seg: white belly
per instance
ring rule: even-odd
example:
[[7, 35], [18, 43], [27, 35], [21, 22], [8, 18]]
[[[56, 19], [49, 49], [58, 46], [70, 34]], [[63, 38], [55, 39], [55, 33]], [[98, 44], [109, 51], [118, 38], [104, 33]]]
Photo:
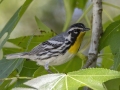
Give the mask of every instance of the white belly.
[[63, 55], [59, 55], [61, 56], [54, 57], [44, 60], [37, 60], [37, 64], [45, 66], [43, 65], [48, 64], [50, 65], [48, 66], [55, 65], [60, 65], [65, 63], [75, 56], [76, 55], [71, 54], [67, 52]]

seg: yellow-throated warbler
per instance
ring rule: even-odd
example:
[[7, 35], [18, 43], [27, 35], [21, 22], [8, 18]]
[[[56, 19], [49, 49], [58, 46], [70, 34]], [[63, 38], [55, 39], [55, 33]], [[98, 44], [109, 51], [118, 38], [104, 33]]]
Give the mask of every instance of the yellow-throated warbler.
[[54, 65], [59, 65], [64, 63], [68, 61], [73, 57], [75, 56], [75, 55], [78, 51], [80, 47], [83, 37], [85, 33], [85, 32], [89, 30], [89, 28], [87, 28], [83, 25], [85, 24], [79, 23], [77, 23], [70, 26], [70, 27], [67, 31], [60, 34], [40, 44], [33, 48], [30, 52], [26, 52], [13, 54], [7, 55], [6, 58], [9, 59], [24, 58], [32, 60], [37, 62], [37, 64], [42, 65], [43, 65], [46, 70], [49, 71], [49, 66]]

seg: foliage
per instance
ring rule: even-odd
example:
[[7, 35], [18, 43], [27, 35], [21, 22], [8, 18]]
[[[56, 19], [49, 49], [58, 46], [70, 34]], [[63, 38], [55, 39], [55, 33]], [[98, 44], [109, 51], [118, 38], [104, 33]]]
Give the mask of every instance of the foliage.
[[0, 49], [1, 49], [3, 45], [4, 45], [8, 38], [9, 38], [10, 34], [17, 24], [20, 19], [23, 15], [26, 10], [32, 1], [33, 0], [26, 0], [26, 1], [15, 13], [8, 22], [0, 33], [0, 38], [4, 35], [5, 35], [6, 32], [7, 34], [7, 35], [4, 39], [2, 43], [0, 45]]
[[[81, 68], [85, 62], [84, 58], [79, 57], [82, 55], [75, 56], [72, 60], [62, 65], [49, 67], [54, 72], [59, 74], [47, 74], [47, 71], [41, 66], [36, 65], [36, 63], [32, 61], [22, 59], [8, 60], [6, 58], [2, 58], [0, 62], [0, 90], [11, 90], [9, 89], [17, 90], [15, 89], [23, 90], [23, 89], [27, 90], [28, 88], [32, 90], [36, 89], [41, 90], [41, 88], [46, 90], [77, 90], [77, 89], [81, 90], [80, 87], [86, 86], [91, 88], [95, 90], [119, 90], [120, 74], [119, 69], [120, 71], [120, 65], [119, 67], [120, 61], [120, 46], [120, 39], [119, 41], [120, 35], [120, 16], [117, 16], [111, 19], [111, 18], [112, 17], [108, 16], [110, 20], [103, 24], [103, 27], [105, 30], [100, 39], [99, 52], [103, 51], [97, 56], [103, 60], [99, 63], [98, 67], [102, 67], [101, 68], [81, 69]], [[47, 40], [55, 35], [55, 33], [40, 20], [35, 15], [35, 20], [37, 25], [40, 30], [41, 34], [39, 35], [31, 35], [22, 37], [18, 37], [13, 39], [9, 39], [9, 37], [12, 31], [13, 31], [20, 19], [23, 15], [33, 0], [26, 0], [24, 4], [18, 9], [7, 23], [0, 33], [0, 38], [3, 38], [1, 43], [0, 44], [0, 49], [2, 49], [5, 55], [13, 53], [29, 51], [35, 46]], [[80, 22], [84, 17], [84, 19], [87, 23], [89, 26], [91, 24], [89, 18], [88, 20], [87, 14], [91, 9], [92, 8], [92, 4], [90, 4], [87, 8], [86, 6], [87, 0], [63, 0], [66, 13], [66, 21], [63, 28], [63, 31], [65, 31], [69, 25], [75, 8], [79, 8], [83, 10], [83, 14], [82, 15], [78, 20], [77, 22]], [[9, 42], [19, 47], [20, 48], [15, 48], [3, 47], [6, 42]], [[103, 2], [103, 4], [119, 9], [120, 9], [120, 7], [110, 4]], [[4, 39], [3, 36], [7, 33], [6, 37]], [[116, 83], [114, 82], [119, 82], [115, 85], [112, 85]], [[114, 70], [109, 70], [112, 69]], [[51, 88], [53, 89], [48, 89]]]
[[[67, 74], [49, 74], [38, 77], [28, 81], [24, 83], [24, 84], [34, 88], [33, 90], [41, 90], [39, 89], [45, 90], [49, 90], [47, 89], [52, 90], [76, 90], [80, 87], [83, 86], [87, 86], [95, 90], [105, 90], [105, 88], [103, 84], [102, 83], [110, 79], [119, 78], [120, 74], [120, 72], [109, 70], [101, 68], [95, 68], [97, 69], [91, 68], [90, 69], [82, 70], [71, 72], [70, 72]], [[14, 89], [14, 90], [18, 90], [16, 89], [18, 88]]]
[[119, 58], [120, 53], [120, 49], [119, 44], [120, 46], [120, 40], [117, 38], [120, 38], [120, 20], [115, 22], [114, 22], [109, 25], [106, 29], [103, 35], [102, 34], [102, 38], [100, 40], [100, 48], [99, 46], [100, 50], [104, 48], [104, 47], [109, 45], [114, 56], [114, 60], [116, 60], [114, 62], [113, 69], [117, 69], [120, 63], [120, 59], [119, 61], [120, 57]]

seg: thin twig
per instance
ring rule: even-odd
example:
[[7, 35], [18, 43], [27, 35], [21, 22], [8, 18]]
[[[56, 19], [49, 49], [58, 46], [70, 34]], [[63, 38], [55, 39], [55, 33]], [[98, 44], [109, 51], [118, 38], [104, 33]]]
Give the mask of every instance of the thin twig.
[[10, 80], [17, 79], [32, 79], [34, 77], [13, 77], [9, 78], [6, 78], [0, 79], [0, 81]]
[[108, 6], [116, 8], [116, 9], [120, 9], [120, 7], [113, 4], [107, 3], [108, 2], [103, 2], [104, 5], [108, 5]]
[[88, 7], [87, 8], [81, 16], [77, 21], [78, 22], [80, 22], [83, 17], [89, 12], [92, 7], [92, 4]]
[[111, 22], [114, 22], [113, 18], [112, 18], [108, 12], [104, 9], [103, 12], [109, 19]]

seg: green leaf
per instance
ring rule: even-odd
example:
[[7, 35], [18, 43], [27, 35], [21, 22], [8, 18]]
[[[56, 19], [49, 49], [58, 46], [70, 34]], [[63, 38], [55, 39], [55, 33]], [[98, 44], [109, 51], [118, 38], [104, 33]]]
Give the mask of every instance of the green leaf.
[[[34, 35], [29, 44], [28, 49], [29, 51], [34, 48], [33, 47], [34, 47], [42, 42], [43, 42], [47, 40], [53, 36], [51, 33], [47, 33], [45, 35]], [[8, 41], [22, 48], [21, 51], [25, 51], [28, 44], [28, 42], [32, 35], [31, 36], [24, 36], [24, 37], [15, 38], [15, 39], [9, 39]], [[5, 50], [6, 50], [6, 52], [10, 49], [6, 48]], [[18, 50], [17, 48], [16, 50]], [[7, 49], [8, 49], [8, 50]], [[15, 50], [15, 49], [14, 49]], [[20, 50], [20, 49], [19, 50]], [[15, 51], [14, 51], [15, 52]], [[19, 52], [20, 52], [20, 51]]]
[[[23, 66], [23, 67], [20, 73], [19, 74], [20, 77], [33, 77], [33, 73], [37, 70], [39, 66], [35, 64], [37, 63], [36, 62], [28, 60], [25, 60]], [[29, 79], [17, 79], [16, 83], [16, 87], [22, 85], [23, 83], [24, 82], [28, 80]]]
[[24, 61], [22, 59], [12, 60], [8, 60], [4, 58], [1, 60], [0, 61], [0, 73], [1, 71], [0, 76], [0, 80], [1, 78], [0, 83], [1, 85], [3, 81], [1, 80], [9, 76], [12, 72], [13, 71]]
[[104, 83], [107, 89], [108, 90], [120, 90], [120, 78], [116, 78], [118, 79], [113, 79], [108, 81]]
[[[102, 68], [92, 68], [88, 69], [84, 69], [79, 71], [68, 73], [70, 79], [76, 81], [72, 83], [78, 83], [78, 86], [80, 82], [80, 86], [86, 86], [94, 90], [105, 90], [105, 89], [102, 83], [111, 79], [118, 78], [120, 78], [120, 73], [116, 71], [111, 70]], [[67, 86], [71, 86], [73, 84], [71, 83]]]
[[65, 31], [69, 25], [70, 22], [73, 14], [74, 9], [76, 5], [76, 0], [63, 0], [64, 2], [64, 4], [66, 12], [66, 21], [64, 26], [63, 31]]
[[[103, 24], [103, 29], [107, 28], [109, 25], [110, 24], [113, 22], [110, 20], [109, 20]], [[120, 20], [120, 15], [119, 15], [115, 17], [114, 16], [113, 20], [116, 21]]]
[[[119, 78], [120, 78], [120, 72], [107, 69], [101, 68], [88, 68], [90, 69], [85, 69], [77, 71], [71, 72], [66, 75], [67, 74], [49, 74], [38, 77], [28, 81], [24, 83], [24, 84], [39, 90], [48, 90], [46, 89], [53, 90], [76, 90], [80, 87], [86, 86], [94, 90], [105, 90], [104, 85], [103, 87], [103, 82], [105, 82], [112, 79]], [[22, 90], [21, 88], [20, 90]]]
[[79, 9], [84, 9], [85, 6], [88, 0], [76, 0], [76, 7], [81, 8]]
[[113, 63], [114, 59], [113, 61], [114, 57], [109, 46], [108, 46], [106, 47], [105, 47], [103, 52], [100, 56], [100, 58], [102, 58], [101, 66], [104, 68], [106, 68], [110, 69], [112, 67]]
[[14, 90], [37, 90], [33, 88], [13, 88], [15, 89], [11, 89]]
[[0, 86], [0, 90], [8, 90], [6, 88], [8, 87], [11, 81], [12, 80], [7, 80], [3, 82]]
[[66, 63], [58, 66], [53, 67], [58, 71], [60, 72], [58, 73], [66, 73], [78, 70], [82, 67], [82, 64], [83, 60], [77, 56], [76, 55], [73, 59]]
[[[68, 90], [62, 87], [64, 86], [65, 88], [65, 81], [64, 83], [65, 77], [67, 75], [63, 74], [46, 74], [48, 75], [44, 75], [36, 78], [28, 81], [24, 83], [24, 84], [32, 87], [39, 90], [48, 90], [46, 89], [53, 90]], [[58, 86], [59, 85], [61, 86], [57, 88], [56, 86]], [[59, 84], [60, 82], [61, 84], [62, 85]], [[34, 82], [36, 83], [33, 83]]]
[[113, 53], [115, 54], [118, 50], [120, 43], [120, 39], [119, 41], [120, 35], [120, 20], [112, 23], [107, 27], [100, 40], [99, 51], [103, 49], [105, 47], [109, 45], [110, 45], [110, 47]]
[[118, 51], [116, 55], [114, 55], [114, 60], [113, 69], [117, 70], [118, 66], [119, 68], [120, 62], [120, 48], [118, 48]]
[[103, 49], [105, 47], [109, 45], [114, 56], [114, 62], [113, 69], [117, 69], [120, 63], [120, 56], [119, 58], [120, 52], [120, 39], [119, 41], [120, 35], [120, 20], [118, 21], [116, 21], [112, 23], [107, 27], [100, 40], [99, 51]]
[[51, 29], [49, 28], [45, 25], [35, 16], [35, 19], [40, 30], [41, 31], [48, 33], [51, 33]]
[[[17, 71], [15, 70], [10, 74], [9, 77], [5, 78], [3, 83], [0, 85], [0, 90], [11, 90], [13, 87], [16, 84], [14, 83], [17, 80], [17, 77], [14, 76], [17, 76], [18, 74], [17, 74]], [[1, 89], [4, 88], [4, 89]], [[14, 78], [13, 77], [14, 77]]]
[[0, 39], [6, 32], [7, 34], [7, 35], [4, 39], [0, 45], [0, 50], [6, 42], [10, 35], [10, 34], [17, 24], [20, 19], [21, 18], [28, 7], [33, 0], [26, 0], [25, 2], [15, 13], [7, 23], [0, 33]]
[[36, 65], [36, 62], [28, 60], [24, 60], [26, 61], [24, 62], [22, 71], [20, 72], [20, 76], [23, 76], [32, 77], [34, 72], [38, 69], [38, 67], [40, 66]]
[[2, 49], [4, 53], [4, 55], [15, 53], [24, 51], [23, 50], [23, 49], [11, 48], [6, 48], [6, 47]]

